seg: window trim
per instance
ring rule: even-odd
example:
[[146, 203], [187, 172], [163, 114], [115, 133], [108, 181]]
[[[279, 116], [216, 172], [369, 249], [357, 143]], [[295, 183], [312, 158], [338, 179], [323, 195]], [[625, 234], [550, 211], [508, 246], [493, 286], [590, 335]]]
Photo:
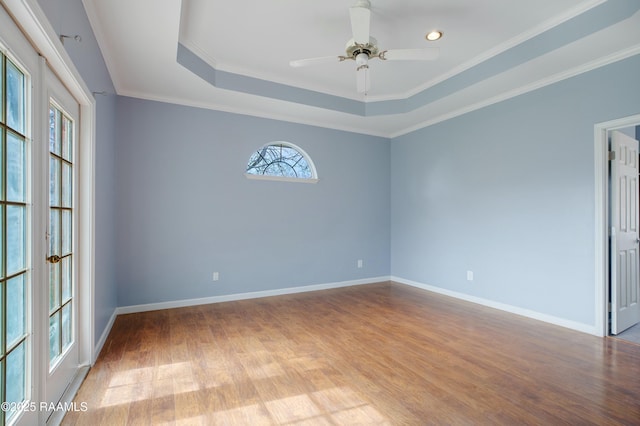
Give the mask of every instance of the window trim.
[[253, 180], [279, 181], [283, 182], [306, 183], [317, 183], [319, 179], [317, 178], [297, 178], [277, 176], [265, 175], [257, 175], [253, 174], [245, 173], [245, 175], [248, 179]]
[[281, 145], [295, 150], [301, 154], [309, 166], [311, 173], [311, 178], [277, 176], [260, 174], [262, 175], [253, 174], [245, 172], [246, 178], [253, 180], [262, 180], [301, 183], [317, 183], [319, 180], [316, 167], [308, 154], [300, 147], [292, 143], [284, 141], [273, 141], [263, 145], [256, 150], [253, 151], [251, 155], [256, 152], [268, 146]]

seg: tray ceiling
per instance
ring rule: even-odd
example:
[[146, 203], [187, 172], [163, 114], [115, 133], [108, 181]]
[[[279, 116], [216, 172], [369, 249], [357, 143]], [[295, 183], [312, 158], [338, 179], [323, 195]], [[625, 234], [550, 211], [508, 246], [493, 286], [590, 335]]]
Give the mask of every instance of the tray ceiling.
[[[356, 93], [354, 61], [338, 62], [303, 68], [290, 68], [290, 60], [319, 56], [341, 55], [350, 36], [349, 0], [290, 0], [233, 2], [218, 0], [84, 0], [85, 7], [118, 94], [285, 120], [390, 137], [395, 136], [640, 52], [640, 2], [626, 0], [537, 0], [533, 2], [515, 2], [511, 0], [371, 0], [371, 33], [384, 49], [439, 47], [439, 59], [427, 62], [370, 62], [371, 90], [365, 95]], [[444, 37], [436, 42], [425, 41], [424, 34], [433, 29], [444, 31]]]

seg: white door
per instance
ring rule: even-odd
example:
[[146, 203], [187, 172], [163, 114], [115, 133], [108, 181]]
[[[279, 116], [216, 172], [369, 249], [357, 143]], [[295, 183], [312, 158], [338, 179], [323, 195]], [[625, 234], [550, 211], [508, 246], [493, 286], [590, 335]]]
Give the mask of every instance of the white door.
[[48, 167], [47, 240], [47, 257], [48, 302], [46, 308], [48, 336], [48, 371], [46, 384], [45, 400], [50, 403], [58, 402], [69, 383], [73, 380], [79, 368], [77, 334], [77, 317], [78, 309], [74, 251], [76, 214], [74, 207], [76, 182], [75, 163], [75, 148], [79, 122], [79, 105], [54, 74], [47, 68], [46, 74], [47, 102], [46, 126]]
[[639, 211], [638, 182], [638, 141], [620, 132], [615, 131], [611, 132], [611, 149], [614, 153], [614, 158], [611, 162], [611, 265], [611, 334], [618, 334], [640, 321], [640, 308], [639, 249], [638, 218]]

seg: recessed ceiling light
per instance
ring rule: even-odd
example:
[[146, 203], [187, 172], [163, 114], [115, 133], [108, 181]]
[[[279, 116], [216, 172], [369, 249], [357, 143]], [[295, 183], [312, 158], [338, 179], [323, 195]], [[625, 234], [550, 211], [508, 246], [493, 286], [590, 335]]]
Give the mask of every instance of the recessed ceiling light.
[[430, 32], [424, 37], [429, 41], [435, 41], [439, 39], [443, 36], [443, 32], [435, 30]]

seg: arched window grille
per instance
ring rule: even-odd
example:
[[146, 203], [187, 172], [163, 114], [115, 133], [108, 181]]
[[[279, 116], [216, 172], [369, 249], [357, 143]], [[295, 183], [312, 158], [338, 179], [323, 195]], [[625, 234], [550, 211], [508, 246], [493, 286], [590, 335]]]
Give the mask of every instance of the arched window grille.
[[246, 175], [250, 178], [260, 178], [276, 180], [296, 181], [317, 182], [317, 175], [314, 164], [306, 153], [300, 148], [293, 144], [286, 142], [274, 142], [263, 146], [253, 153], [248, 162], [246, 169]]

